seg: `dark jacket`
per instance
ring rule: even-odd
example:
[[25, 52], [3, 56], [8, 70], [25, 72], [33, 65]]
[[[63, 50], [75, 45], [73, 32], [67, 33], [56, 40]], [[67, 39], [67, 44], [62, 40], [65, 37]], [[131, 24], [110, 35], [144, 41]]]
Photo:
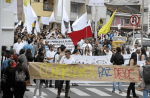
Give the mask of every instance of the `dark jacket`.
[[36, 62], [43, 62], [44, 58], [44, 54], [43, 53], [39, 53], [36, 59]]
[[31, 55], [27, 54], [26, 57], [28, 62], [32, 62], [34, 58], [34, 56], [33, 58], [31, 53]]
[[114, 64], [112, 65], [120, 65], [124, 64], [124, 60], [123, 56], [119, 53], [115, 53], [117, 54], [113, 54], [111, 58], [110, 62]]

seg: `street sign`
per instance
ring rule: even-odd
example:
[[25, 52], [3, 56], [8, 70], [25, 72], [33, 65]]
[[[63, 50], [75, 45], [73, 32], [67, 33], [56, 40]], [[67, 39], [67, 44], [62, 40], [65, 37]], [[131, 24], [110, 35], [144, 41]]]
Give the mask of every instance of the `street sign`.
[[138, 25], [140, 21], [139, 17], [136, 15], [132, 15], [130, 18], [130, 24], [134, 26]]

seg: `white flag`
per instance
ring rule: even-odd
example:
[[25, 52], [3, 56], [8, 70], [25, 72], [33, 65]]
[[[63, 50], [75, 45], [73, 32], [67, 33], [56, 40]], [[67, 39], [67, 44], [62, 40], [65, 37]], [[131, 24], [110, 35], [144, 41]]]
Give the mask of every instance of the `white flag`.
[[121, 24], [118, 25], [118, 30], [122, 29], [121, 28]]
[[41, 19], [41, 23], [45, 25], [49, 25], [49, 17], [43, 17], [42, 15]]
[[89, 20], [87, 26], [91, 26], [91, 22], [89, 18]]
[[55, 21], [54, 10], [49, 20], [49, 22], [54, 22]]
[[46, 36], [46, 38], [50, 38], [52, 35], [53, 33], [55, 36], [55, 29], [54, 31], [50, 33], [50, 34]]
[[61, 33], [64, 34], [65, 34], [66, 30], [66, 28], [63, 20], [62, 19], [61, 28]]
[[32, 28], [32, 24], [31, 24], [27, 21], [26, 20], [26, 25], [28, 34], [31, 34]]
[[70, 22], [68, 23], [69, 27], [68, 25], [69, 29], [68, 27], [68, 33], [69, 33], [73, 32], [71, 30]]
[[23, 27], [21, 34], [22, 33], [24, 32], [26, 27], [24, 25], [24, 29]]
[[87, 25], [87, 12], [84, 14], [77, 20], [72, 24], [72, 27], [74, 31], [78, 31], [84, 29]]
[[17, 24], [18, 20], [17, 14], [15, 14], [15, 18], [14, 21], [15, 19], [14, 23], [15, 21]]
[[62, 16], [62, 7], [63, 1], [62, 0], [58, 0], [57, 10], [57, 14], [58, 16]]
[[78, 19], [78, 14], [76, 19], [77, 21]]
[[63, 6], [63, 20], [67, 22], [69, 22], [69, 18], [67, 14], [66, 8]]
[[19, 21], [20, 22], [16, 25], [15, 26], [15, 30], [20, 24], [21, 26], [21, 21]]
[[37, 37], [36, 27], [34, 30], [34, 33]]

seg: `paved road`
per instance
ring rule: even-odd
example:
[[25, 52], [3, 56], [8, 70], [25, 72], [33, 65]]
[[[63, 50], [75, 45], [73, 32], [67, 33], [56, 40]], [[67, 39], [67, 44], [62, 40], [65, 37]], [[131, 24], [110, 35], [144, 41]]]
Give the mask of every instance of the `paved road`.
[[[119, 92], [120, 91], [116, 90], [116, 94], [113, 94], [111, 93], [112, 89], [112, 83], [103, 84], [101, 83], [99, 84], [79, 84], [79, 86], [71, 86], [71, 88], [69, 94], [71, 97], [72, 98], [125, 98], [126, 96], [127, 89], [128, 87], [128, 83], [123, 83], [122, 88], [123, 94], [119, 94]], [[46, 98], [56, 98], [57, 93], [57, 89], [53, 88], [43, 88], [42, 91], [42, 95]], [[23, 98], [31, 98], [33, 97], [33, 93], [35, 88], [35, 84], [33, 82], [33, 86], [26, 87], [31, 90], [27, 92], [25, 92], [25, 97]], [[136, 91], [138, 96], [141, 98], [142, 98], [143, 93], [140, 91]], [[61, 98], [64, 98], [65, 93], [61, 93]], [[138, 88], [136, 84], [136, 89]], [[118, 88], [118, 86], [115, 87]], [[1, 98], [1, 95], [0, 97]]]

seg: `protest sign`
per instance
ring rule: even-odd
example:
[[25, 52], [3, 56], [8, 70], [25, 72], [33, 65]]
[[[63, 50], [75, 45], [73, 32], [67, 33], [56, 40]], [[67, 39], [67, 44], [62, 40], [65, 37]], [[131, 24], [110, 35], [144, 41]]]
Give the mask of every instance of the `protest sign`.
[[125, 66], [117, 65], [119, 66], [111, 65], [92, 65], [74, 64], [70, 65], [64, 64], [60, 64], [44, 63], [34, 62], [30, 62], [29, 65], [30, 78], [35, 79], [55, 80], [63, 80], [88, 81], [107, 81], [124, 82], [141, 82], [141, 80], [139, 76], [139, 67], [132, 66]]
[[45, 41], [49, 41], [49, 46], [50, 44], [54, 45], [54, 52], [57, 52], [57, 48], [61, 46], [61, 45], [65, 45], [67, 50], [70, 50], [72, 53], [74, 51], [74, 47], [73, 43], [71, 39], [45, 39], [47, 40], [43, 40], [44, 45], [45, 43]]

